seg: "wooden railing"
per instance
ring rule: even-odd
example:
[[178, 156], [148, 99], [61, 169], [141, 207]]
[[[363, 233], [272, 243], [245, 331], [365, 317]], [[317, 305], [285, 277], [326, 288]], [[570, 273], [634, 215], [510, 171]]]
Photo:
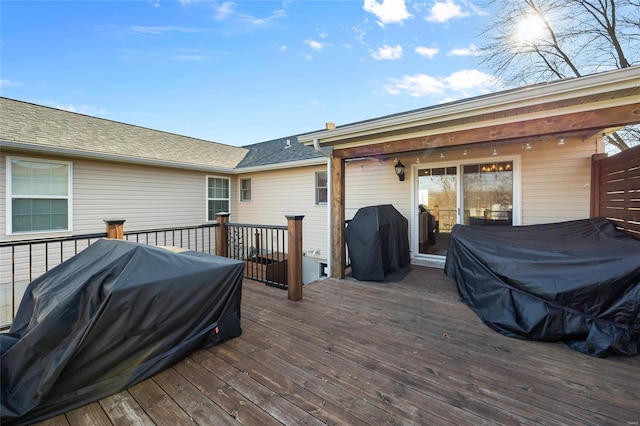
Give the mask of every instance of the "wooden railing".
[[113, 219], [105, 220], [107, 232], [66, 237], [0, 242], [0, 330], [9, 328], [26, 287], [34, 279], [77, 254], [97, 239], [107, 237], [160, 246], [170, 246], [233, 258], [246, 262], [244, 277], [287, 290], [289, 299], [298, 300], [302, 298], [302, 216], [287, 216], [287, 226], [271, 226], [228, 223], [228, 214], [224, 213], [218, 216], [218, 222], [188, 227], [154, 229], [138, 231], [124, 231], [124, 219]]
[[287, 252], [287, 226], [267, 226], [233, 223], [228, 223], [228, 252], [226, 257], [245, 261], [245, 277], [276, 287], [286, 289], [288, 281], [287, 274], [288, 257]]
[[123, 232], [123, 239], [140, 243], [156, 245], [157, 246], [169, 246], [178, 247], [189, 250], [197, 251], [214, 255], [216, 254], [216, 230], [218, 227], [218, 223], [209, 223], [193, 227], [165, 228], [137, 231], [129, 231]]
[[592, 157], [591, 202], [591, 217], [604, 217], [615, 223], [618, 228], [640, 240], [640, 145], [609, 157], [605, 154], [597, 154]]

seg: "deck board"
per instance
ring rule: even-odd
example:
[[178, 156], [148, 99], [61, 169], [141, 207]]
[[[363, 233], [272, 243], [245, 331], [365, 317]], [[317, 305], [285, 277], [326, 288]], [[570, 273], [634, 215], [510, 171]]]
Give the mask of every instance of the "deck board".
[[438, 269], [415, 266], [400, 282], [376, 283], [329, 279], [305, 286], [303, 301], [288, 301], [286, 292], [251, 281], [243, 283], [242, 336], [209, 349], [197, 351], [178, 364], [121, 393], [41, 423], [45, 425], [64, 424], [242, 424], [246, 425], [349, 424], [407, 424], [460, 425], [527, 424], [572, 425], [637, 424], [640, 420], [640, 357], [614, 356], [600, 360], [577, 352], [560, 343], [543, 343], [510, 338], [490, 330], [458, 298], [455, 284]]

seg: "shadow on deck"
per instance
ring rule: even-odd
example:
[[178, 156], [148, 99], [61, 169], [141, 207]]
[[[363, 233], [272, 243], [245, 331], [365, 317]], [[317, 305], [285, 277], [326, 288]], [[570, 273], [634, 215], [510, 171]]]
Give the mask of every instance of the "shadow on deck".
[[249, 280], [244, 283], [242, 309], [242, 336], [207, 350], [200, 350], [171, 368], [116, 395], [40, 423], [50, 425], [193, 424], [208, 425], [231, 424], [259, 425], [282, 424], [432, 424], [598, 424], [638, 424], [640, 417], [640, 357], [593, 358], [570, 349], [561, 343], [541, 343], [508, 338], [490, 330], [458, 299], [455, 284], [438, 269], [413, 266], [401, 282], [375, 283], [330, 279], [306, 285], [302, 302], [288, 302], [285, 292]]

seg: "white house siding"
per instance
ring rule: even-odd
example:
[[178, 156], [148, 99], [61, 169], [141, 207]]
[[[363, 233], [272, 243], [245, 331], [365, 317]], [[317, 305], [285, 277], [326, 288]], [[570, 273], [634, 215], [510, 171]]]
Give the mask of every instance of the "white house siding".
[[522, 153], [522, 224], [526, 225], [587, 218], [590, 214], [590, 199], [591, 159], [592, 155], [601, 151], [601, 141], [585, 140], [566, 140], [564, 146], [557, 146], [557, 140], [534, 144], [531, 150]]
[[347, 162], [345, 175], [346, 197], [346, 219], [351, 219], [358, 209], [365, 206], [383, 204], [391, 204], [407, 218], [411, 227], [411, 215], [416, 213], [412, 208], [412, 175], [418, 157], [422, 167], [436, 167], [440, 164], [450, 164], [462, 161], [467, 162], [475, 158], [494, 161], [503, 158], [520, 158], [521, 225], [526, 225], [578, 219], [589, 217], [590, 197], [591, 155], [602, 151], [601, 141], [591, 140], [586, 141], [566, 139], [564, 146], [558, 146], [556, 140], [534, 142], [531, 149], [527, 150], [524, 143], [517, 143], [496, 146], [498, 155], [494, 158], [492, 145], [467, 149], [467, 155], [463, 155], [464, 149], [452, 149], [444, 150], [444, 158], [440, 159], [440, 151], [436, 150], [397, 157], [405, 166], [405, 181], [400, 182], [394, 172], [394, 157], [382, 162], [367, 160]]
[[[237, 175], [234, 185], [234, 195], [233, 212], [230, 218], [231, 222], [264, 225], [287, 225], [286, 215], [298, 214], [304, 215], [303, 224], [303, 251], [306, 257], [324, 261], [328, 258], [327, 237], [328, 205], [315, 205], [315, 171], [327, 171], [326, 164], [321, 165], [246, 173]], [[252, 184], [252, 200], [239, 202], [239, 181], [245, 178], [251, 178]], [[313, 276], [317, 279], [317, 261], [313, 269]], [[305, 275], [311, 271], [302, 271]]]
[[369, 160], [347, 161], [345, 171], [345, 186], [346, 190], [345, 203], [345, 216], [347, 220], [353, 218], [359, 208], [374, 205], [391, 204], [401, 213], [408, 218], [410, 214], [411, 188], [411, 169], [408, 158], [400, 157], [401, 160], [406, 167], [405, 180], [401, 182], [395, 174], [394, 167], [395, 163], [392, 159], [385, 161]]
[[373, 205], [390, 204], [409, 220], [409, 239], [411, 243], [411, 187], [412, 172], [409, 157], [398, 157], [406, 167], [404, 181], [399, 181], [394, 169], [394, 157], [386, 161], [366, 160], [350, 161], [346, 163], [345, 172], [345, 187], [346, 191], [345, 202], [345, 218], [350, 221], [360, 208]]
[[[73, 158], [56, 158], [54, 159], [73, 162], [73, 232], [11, 235], [7, 236], [6, 227], [6, 155], [13, 155], [4, 151], [0, 157], [2, 211], [0, 235], [4, 241], [106, 232], [103, 219], [118, 218], [125, 219], [125, 231], [132, 231], [174, 227], [195, 226], [206, 223], [206, 179], [207, 173], [175, 169], [132, 165], [123, 163], [103, 162]], [[15, 300], [19, 301], [26, 284], [57, 264], [74, 255], [74, 243], [65, 243], [62, 254], [59, 244], [50, 244], [47, 250], [49, 255], [48, 266], [45, 262], [45, 249], [43, 245], [33, 246], [31, 256], [32, 260], [31, 277], [29, 277], [29, 249], [27, 245], [14, 251], [13, 258], [15, 265]], [[0, 281], [3, 290], [0, 299], [2, 306], [10, 305], [11, 263], [11, 251], [8, 247], [0, 253]], [[173, 241], [161, 233], [158, 245], [171, 245]], [[49, 159], [54, 158], [19, 153], [14, 156]], [[87, 241], [78, 241], [78, 250], [86, 247]], [[0, 323], [4, 324], [7, 309], [3, 309]], [[155, 244], [155, 235], [147, 242]], [[183, 241], [188, 237], [184, 233]]]

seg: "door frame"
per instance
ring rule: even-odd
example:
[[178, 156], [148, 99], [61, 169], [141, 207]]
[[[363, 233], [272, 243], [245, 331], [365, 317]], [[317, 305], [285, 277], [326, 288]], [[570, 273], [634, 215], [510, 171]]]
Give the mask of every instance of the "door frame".
[[417, 164], [412, 164], [411, 195], [411, 251], [413, 257], [436, 260], [442, 260], [445, 256], [433, 254], [425, 254], [419, 253], [419, 227], [418, 188], [418, 169], [425, 168], [456, 167], [457, 185], [457, 192], [456, 196], [457, 208], [457, 223], [461, 222], [462, 188], [461, 181], [462, 171], [462, 166], [472, 164], [509, 161], [513, 162], [513, 213], [512, 217], [514, 226], [519, 226], [522, 222], [522, 178], [521, 155], [517, 154], [464, 158], [450, 161], [424, 162]]

